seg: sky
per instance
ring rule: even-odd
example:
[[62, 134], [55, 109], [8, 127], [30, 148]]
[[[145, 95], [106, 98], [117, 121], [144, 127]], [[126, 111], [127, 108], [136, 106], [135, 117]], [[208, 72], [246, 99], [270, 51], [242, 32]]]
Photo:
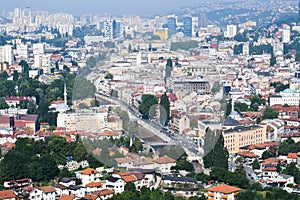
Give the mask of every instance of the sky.
[[113, 15], [133, 14], [140, 15], [151, 15], [167, 13], [167, 12], [180, 7], [185, 6], [191, 5], [198, 0], [0, 0], [0, 10], [11, 11], [17, 7], [23, 8], [25, 7], [29, 7], [33, 10], [43, 10], [51, 12], [65, 12], [73, 14], [103, 14], [105, 13]]

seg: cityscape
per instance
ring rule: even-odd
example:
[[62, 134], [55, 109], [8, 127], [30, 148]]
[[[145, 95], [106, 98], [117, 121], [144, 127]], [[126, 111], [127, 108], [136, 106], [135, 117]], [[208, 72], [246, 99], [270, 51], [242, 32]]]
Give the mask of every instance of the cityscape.
[[175, 200], [295, 200], [300, 199], [300, 1], [266, 0], [220, 0], [214, 1], [190, 0], [183, 2], [168, 0], [160, 2], [130, 0], [126, 2], [117, 0], [109, 2], [74, 0], [73, 4], [55, 0], [42, 2], [14, 0], [0, 4], [0, 199], [9, 200], [27, 199], [32, 200], [150, 200], [154, 199]]

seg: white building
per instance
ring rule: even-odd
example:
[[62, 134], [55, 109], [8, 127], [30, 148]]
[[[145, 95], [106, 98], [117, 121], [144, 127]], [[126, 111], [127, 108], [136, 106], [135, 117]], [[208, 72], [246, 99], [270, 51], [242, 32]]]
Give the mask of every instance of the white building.
[[55, 200], [56, 198], [56, 189], [52, 186], [46, 186], [42, 187], [39, 187], [38, 190], [40, 190], [42, 193], [42, 198], [39, 199], [42, 200]]
[[113, 37], [113, 21], [110, 19], [108, 19], [108, 20], [104, 22], [104, 26], [105, 28], [104, 33], [104, 37], [107, 39], [112, 39]]
[[124, 192], [125, 185], [126, 185], [125, 181], [120, 178], [115, 177], [113, 176], [109, 176], [106, 180], [106, 181], [105, 185], [107, 189], [112, 189], [114, 192], [116, 194]]
[[227, 25], [227, 29], [225, 33], [225, 37], [232, 38], [234, 38], [237, 34], [237, 26], [235, 25]]
[[289, 43], [290, 41], [290, 35], [291, 37], [290, 30], [288, 29], [283, 29], [282, 34], [282, 42], [285, 43]]
[[45, 44], [43, 43], [34, 43], [32, 47], [33, 47], [33, 53], [34, 55], [39, 54], [44, 54], [45, 52]]
[[285, 105], [283, 104], [292, 105], [299, 105], [300, 97], [300, 93], [294, 90], [289, 89], [285, 89], [285, 90], [279, 93], [280, 94], [275, 94], [270, 96], [270, 106], [278, 104]]
[[28, 45], [26, 44], [24, 44], [20, 43], [22, 44], [17, 44], [17, 52], [18, 56], [24, 59], [27, 59], [28, 57]]
[[7, 44], [8, 45], [0, 46], [0, 63], [2, 62], [6, 62], [10, 65], [12, 64], [13, 60], [12, 46]]
[[77, 173], [77, 178], [81, 179], [82, 183], [82, 185], [85, 185], [92, 182], [100, 182], [101, 180], [102, 174], [101, 174], [96, 170], [92, 168], [88, 168], [82, 171], [78, 174]]

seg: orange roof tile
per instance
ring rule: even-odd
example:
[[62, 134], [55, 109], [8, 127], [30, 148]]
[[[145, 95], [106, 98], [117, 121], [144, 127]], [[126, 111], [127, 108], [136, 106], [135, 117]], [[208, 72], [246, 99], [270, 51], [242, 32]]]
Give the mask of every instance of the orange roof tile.
[[243, 151], [236, 153], [241, 156], [251, 158], [255, 158], [259, 157], [259, 156], [252, 152], [246, 151]]
[[136, 177], [132, 175], [127, 175], [129, 176], [122, 176], [122, 179], [126, 182], [133, 182], [137, 180], [137, 178]]
[[87, 194], [85, 195], [85, 199], [90, 200], [95, 200], [99, 197], [97, 195]]
[[289, 158], [296, 159], [297, 159], [297, 153], [289, 153], [287, 157]]
[[97, 191], [91, 194], [95, 195], [102, 196], [113, 194], [114, 194], [114, 191], [109, 189], [105, 189]]
[[166, 155], [164, 156], [163, 156], [154, 160], [156, 163], [161, 163], [159, 164], [166, 163], [176, 163], [176, 160], [173, 159]]
[[93, 188], [94, 187], [101, 187], [102, 185], [102, 183], [100, 182], [91, 182], [87, 184], [86, 183], [85, 187]]
[[117, 174], [121, 176], [127, 176], [132, 174], [132, 173], [127, 171], [125, 172], [118, 172]]
[[120, 133], [112, 131], [107, 130], [103, 131], [103, 132], [98, 135], [100, 136], [119, 136], [120, 134]]
[[56, 189], [52, 186], [42, 186], [44, 187], [39, 187], [40, 190], [44, 193], [49, 193], [56, 192]]
[[100, 173], [98, 171], [92, 168], [88, 168], [86, 169], [82, 171], [81, 170], [81, 174], [88, 175]]
[[76, 197], [73, 195], [64, 195], [60, 197], [59, 196], [58, 200], [72, 200]]
[[16, 198], [16, 197], [15, 193], [11, 190], [2, 190], [4, 191], [0, 191], [0, 199], [4, 199], [2, 200], [7, 199]]
[[240, 191], [240, 189], [229, 185], [223, 184], [220, 185], [209, 188], [208, 187], [208, 191], [217, 192], [223, 193], [227, 194], [236, 192]]

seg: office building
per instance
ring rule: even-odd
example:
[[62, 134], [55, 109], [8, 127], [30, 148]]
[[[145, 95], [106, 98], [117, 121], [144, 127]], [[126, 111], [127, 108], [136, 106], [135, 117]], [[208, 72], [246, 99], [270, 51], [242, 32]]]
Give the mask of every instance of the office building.
[[283, 105], [286, 104], [290, 106], [291, 105], [299, 105], [300, 99], [300, 93], [294, 90], [290, 89], [286, 89], [278, 94], [276, 94], [270, 95], [270, 106], [277, 105], [275, 104], [279, 104]]
[[183, 20], [183, 32], [185, 37], [192, 37], [192, 18], [190, 17], [185, 17]]
[[169, 18], [168, 16], [167, 23], [167, 27], [169, 31], [175, 33], [176, 31], [177, 25], [176, 24], [176, 20], [175, 16], [170, 16]]
[[253, 144], [253, 145], [258, 144], [264, 143], [266, 140], [266, 127], [264, 126], [259, 126], [255, 125], [253, 126], [239, 126], [229, 129], [223, 131], [224, 143], [224, 145], [230, 153], [235, 153], [239, 152], [241, 147], [244, 147]]

